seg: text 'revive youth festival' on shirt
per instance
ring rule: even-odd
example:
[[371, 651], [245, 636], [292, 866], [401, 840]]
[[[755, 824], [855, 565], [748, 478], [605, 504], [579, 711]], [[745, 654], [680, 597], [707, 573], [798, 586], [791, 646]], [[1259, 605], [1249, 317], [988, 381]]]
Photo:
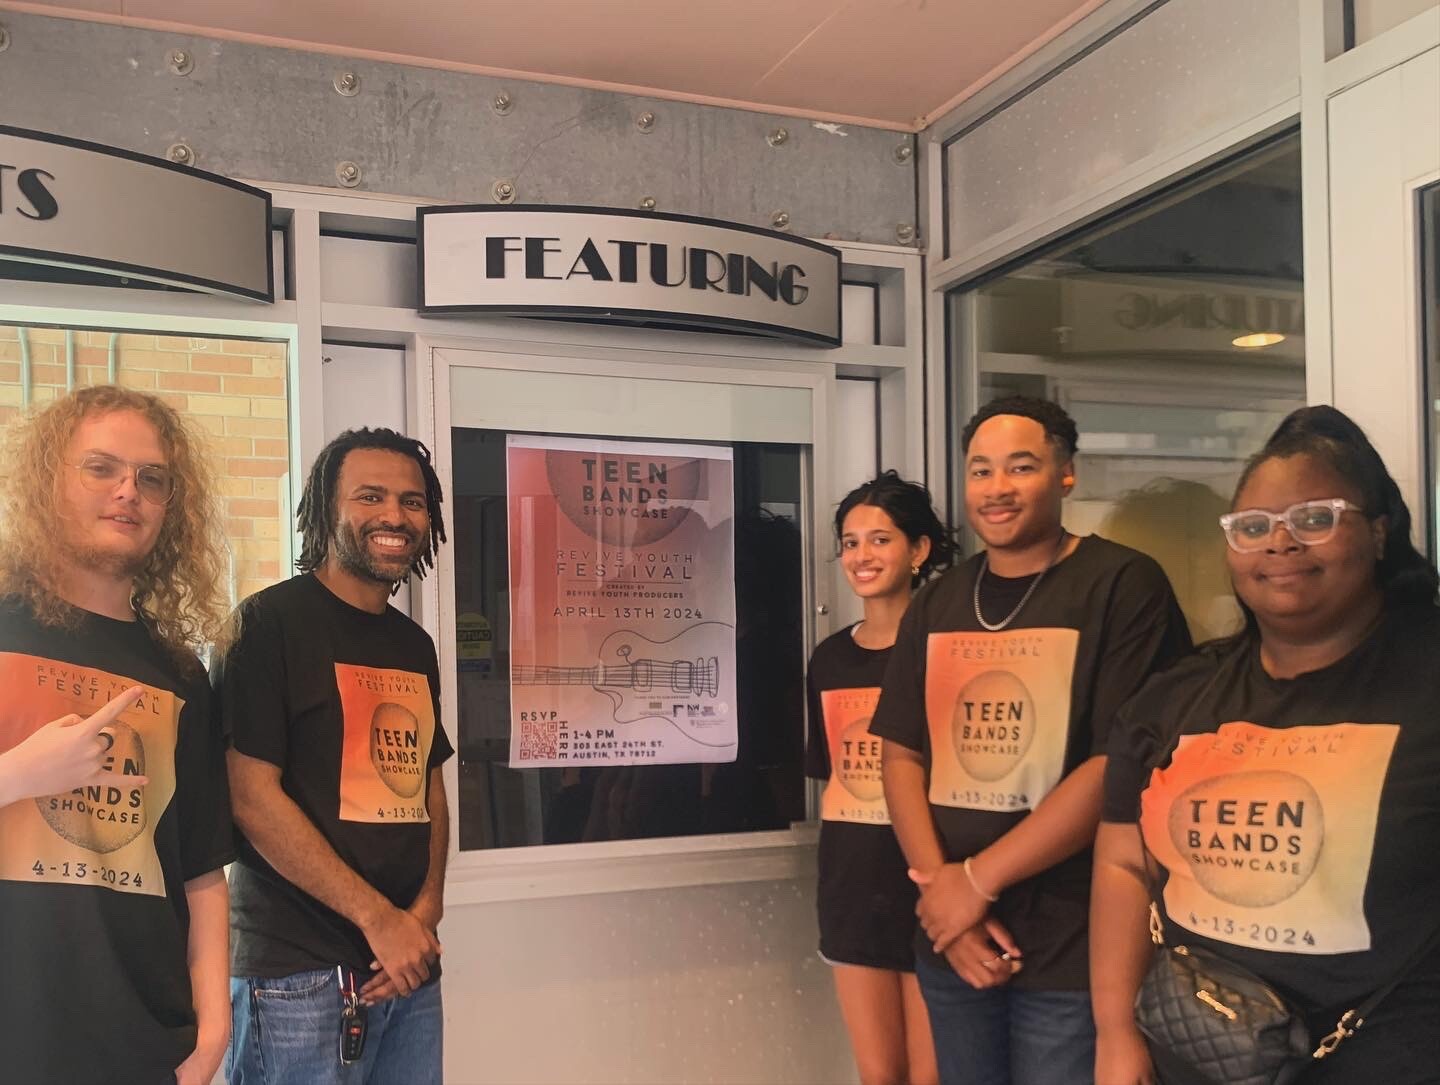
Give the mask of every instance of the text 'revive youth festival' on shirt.
[[[1079, 539], [1073, 552], [1051, 568], [1014, 620], [1001, 632], [985, 631], [974, 614], [973, 593], [981, 562], [978, 554], [921, 591], [906, 613], [888, 667], [871, 732], [923, 754], [928, 768], [930, 807], [947, 861], [957, 862], [982, 850], [1016, 825], [1073, 769], [1103, 751], [1114, 714], [1151, 673], [1171, 663], [1191, 647], [1185, 621], [1162, 569], [1148, 556], [1093, 535]], [[1091, 851], [1086, 851], [1004, 891], [990, 912], [1005, 925], [1025, 955], [1025, 967], [1012, 982], [1018, 989], [1079, 990], [1088, 987], [1087, 932]], [[998, 621], [1018, 604], [1035, 577], [1003, 578], [986, 572], [980, 599], [988, 621]], [[916, 951], [940, 967], [949, 967], [920, 932]]]
[[[1440, 713], [1440, 611], [1428, 606], [1414, 612], [1396, 611], [1346, 657], [1327, 667], [1288, 680], [1269, 677], [1253, 641], [1205, 651], [1155, 679], [1122, 712], [1111, 735], [1103, 818], [1133, 825], [1139, 813], [1148, 849], [1161, 865], [1162, 905], [1170, 944], [1200, 945], [1238, 962], [1290, 996], [1327, 1031], [1340, 1014], [1401, 974], [1440, 925]], [[1408, 991], [1418, 998], [1426, 985], [1430, 1017], [1415, 1020], [1431, 1036], [1440, 1006], [1440, 952], [1432, 952], [1375, 1016], [1405, 1014]]]
[[[185, 882], [222, 868], [234, 855], [222, 741], [209, 709], [209, 691], [199, 661], [184, 675], [143, 625], [80, 611], [76, 626], [42, 626], [24, 605], [11, 598], [0, 603], [0, 684], [7, 702], [0, 719], [0, 751], [11, 749], [44, 724], [72, 713], [88, 717], [133, 684], [145, 687], [141, 701], [117, 718], [109, 764], [113, 783], [0, 806], [0, 1078], [6, 1081], [162, 1083], [195, 1046], [196, 1026], [187, 956], [189, 913]], [[126, 785], [126, 776], [149, 776], [144, 788]]]
[[[222, 721], [233, 747], [240, 753], [281, 767], [283, 789], [320, 831], [340, 859], [398, 908], [409, 907], [423, 884], [429, 867], [429, 774], [454, 752], [440, 722], [438, 665], [432, 640], [420, 626], [391, 606], [378, 615], [349, 606], [310, 573], [264, 589], [241, 604], [238, 638], [214, 672]], [[373, 956], [360, 929], [279, 875], [241, 834], [238, 861], [231, 872], [232, 972], [239, 976], [274, 977], [345, 964], [366, 975]]]
[[810, 728], [806, 756], [806, 774], [826, 782], [822, 798], [817, 897], [821, 955], [829, 961], [899, 971], [914, 971], [917, 888], [907, 875], [907, 865], [890, 824], [881, 775], [881, 740], [868, 731], [891, 649], [870, 650], [855, 643], [852, 626], [827, 637], [813, 652], [807, 676]]

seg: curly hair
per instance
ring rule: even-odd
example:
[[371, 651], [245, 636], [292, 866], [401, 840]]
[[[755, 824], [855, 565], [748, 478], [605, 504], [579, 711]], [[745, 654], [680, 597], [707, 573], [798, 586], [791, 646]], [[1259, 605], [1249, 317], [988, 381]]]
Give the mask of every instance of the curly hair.
[[1074, 420], [1061, 406], [1052, 401], [1029, 395], [1010, 395], [993, 400], [983, 406], [971, 417], [962, 430], [961, 439], [962, 452], [968, 452], [970, 444], [980, 425], [991, 418], [1002, 415], [1010, 415], [1028, 418], [1041, 424], [1049, 441], [1053, 444], [1063, 461], [1073, 458], [1078, 450], [1078, 431]]
[[228, 558], [220, 527], [223, 522], [214, 505], [212, 472], [201, 436], [174, 409], [153, 395], [111, 384], [78, 389], [10, 425], [3, 448], [7, 473], [0, 485], [0, 594], [18, 597], [43, 624], [66, 627], [78, 622], [81, 614], [53, 592], [60, 576], [60, 555], [53, 542], [63, 534], [58, 496], [64, 453], [78, 426], [89, 417], [132, 410], [155, 426], [175, 481], [175, 493], [166, 511], [155, 546], [134, 581], [131, 602], [136, 613], [176, 661], [193, 662], [193, 652], [212, 642], [222, 626], [229, 603], [224, 589]]
[[421, 580], [433, 566], [440, 544], [446, 540], [442, 511], [443, 494], [440, 482], [431, 462], [431, 453], [423, 443], [386, 428], [366, 428], [342, 432], [322, 449], [311, 467], [297, 511], [296, 517], [302, 540], [302, 550], [294, 565], [302, 572], [310, 572], [323, 566], [335, 531], [335, 493], [341, 466], [349, 452], [362, 449], [392, 451], [413, 458], [419, 466], [425, 486], [427, 508], [430, 524], [426, 546], [419, 550], [409, 572]]
[[834, 517], [834, 529], [837, 542], [843, 538], [845, 518], [851, 510], [861, 505], [878, 507], [887, 514], [913, 546], [922, 538], [929, 538], [931, 545], [929, 553], [912, 578], [912, 587], [916, 587], [935, 572], [945, 570], [953, 564], [959, 549], [952, 530], [941, 521], [935, 512], [930, 491], [923, 484], [902, 479], [895, 470], [891, 469], [853, 489], [840, 503]]

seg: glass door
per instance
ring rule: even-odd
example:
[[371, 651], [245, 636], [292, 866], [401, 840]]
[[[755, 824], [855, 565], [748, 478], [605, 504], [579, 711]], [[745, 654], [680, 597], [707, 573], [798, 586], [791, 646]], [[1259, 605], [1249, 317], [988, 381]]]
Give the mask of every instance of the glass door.
[[829, 374], [782, 374], [549, 359], [458, 349], [435, 349], [436, 453], [447, 485], [452, 529], [439, 587], [442, 682], [457, 737], [459, 847], [461, 851], [779, 830], [807, 817], [803, 771], [804, 661], [815, 634], [816, 578], [809, 556], [816, 527], [813, 491], [831, 394]]
[[1440, 390], [1435, 359], [1436, 184], [1440, 182], [1440, 48], [1430, 48], [1329, 98], [1330, 242], [1333, 402], [1362, 424], [1392, 471], [1414, 513], [1420, 544], [1428, 543], [1434, 557], [1437, 513], [1435, 456]]

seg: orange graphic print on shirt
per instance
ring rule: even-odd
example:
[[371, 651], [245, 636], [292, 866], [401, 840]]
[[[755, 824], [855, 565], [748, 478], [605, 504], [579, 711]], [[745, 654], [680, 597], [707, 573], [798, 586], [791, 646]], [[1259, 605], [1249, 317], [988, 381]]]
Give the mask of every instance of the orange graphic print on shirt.
[[822, 795], [822, 820], [888, 825], [890, 821], [884, 797], [881, 770], [881, 739], [871, 734], [869, 728], [880, 694], [879, 687], [823, 690], [820, 696], [831, 766], [830, 776]]
[[[119, 892], [164, 896], [164, 877], [154, 842], [155, 827], [175, 793], [174, 755], [183, 700], [170, 691], [148, 686], [138, 703], [121, 714], [113, 726], [114, 742], [105, 761], [107, 783], [0, 807], [0, 880], [101, 887]], [[5, 712], [0, 712], [0, 753], [13, 748], [48, 722], [73, 713], [87, 718], [124, 690], [138, 684], [132, 678], [30, 655], [0, 652], [0, 687], [6, 694]], [[142, 788], [127, 782], [127, 777], [147, 775], [150, 783]]]
[[1372, 942], [1362, 903], [1370, 868], [1380, 795], [1399, 729], [1393, 724], [1342, 724], [1274, 729], [1246, 722], [1228, 722], [1212, 734], [1183, 736], [1168, 768], [1156, 769], [1142, 798], [1142, 824], [1149, 849], [1170, 873], [1163, 897], [1168, 915], [1180, 926], [1221, 942], [1289, 953], [1329, 954], [1367, 950]]
[[1062, 777], [1069, 731], [1072, 676], [1079, 638], [1078, 629], [1039, 628], [997, 632], [930, 633], [927, 646], [926, 708], [931, 748], [929, 801], [935, 805], [1002, 812], [1033, 809]]
[[340, 775], [339, 820], [380, 823], [399, 822], [428, 822], [426, 782], [435, 723], [432, 697], [426, 674], [338, 663], [334, 664], [344, 720], [344, 736]]

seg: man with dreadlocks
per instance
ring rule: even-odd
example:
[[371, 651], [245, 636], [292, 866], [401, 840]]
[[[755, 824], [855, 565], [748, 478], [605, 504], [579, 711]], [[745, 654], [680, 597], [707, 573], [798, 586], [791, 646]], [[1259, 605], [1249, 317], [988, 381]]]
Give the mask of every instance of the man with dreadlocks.
[[439, 722], [439, 673], [434, 644], [422, 628], [387, 602], [400, 583], [431, 568], [443, 533], [441, 489], [425, 445], [385, 428], [344, 432], [321, 451], [309, 475], [297, 514], [303, 542], [296, 577], [251, 596], [238, 610], [230, 644], [212, 675], [230, 744], [229, 767], [235, 820], [243, 836], [231, 875], [233, 1038], [226, 1062], [230, 1085], [319, 1085], [348, 1082], [440, 1085], [441, 1015], [438, 938], [448, 837], [448, 815], [440, 765], [454, 752]]
[[151, 394], [100, 385], [70, 393], [10, 427], [0, 482], [0, 851], [0, 1076], [5, 1082], [209, 1085], [228, 1039], [226, 864], [234, 857], [222, 742], [209, 709], [209, 691], [195, 650], [214, 636], [224, 616], [223, 551], [207, 467], [196, 439], [174, 410]]

